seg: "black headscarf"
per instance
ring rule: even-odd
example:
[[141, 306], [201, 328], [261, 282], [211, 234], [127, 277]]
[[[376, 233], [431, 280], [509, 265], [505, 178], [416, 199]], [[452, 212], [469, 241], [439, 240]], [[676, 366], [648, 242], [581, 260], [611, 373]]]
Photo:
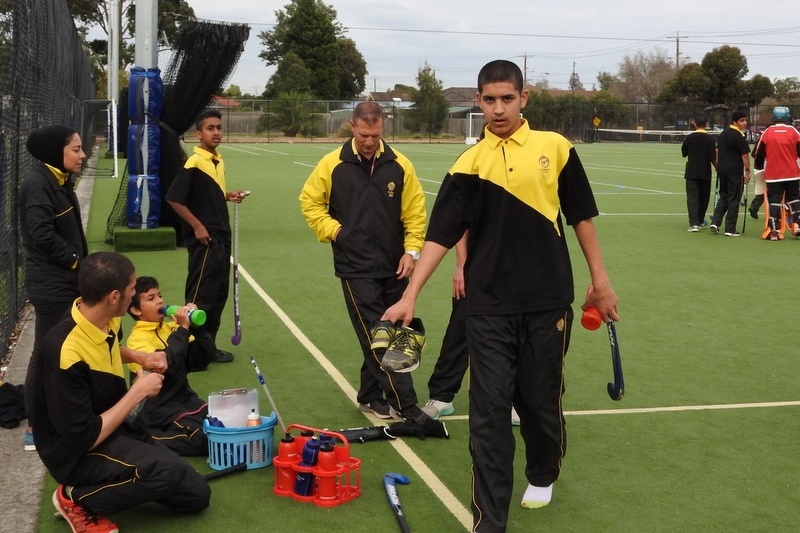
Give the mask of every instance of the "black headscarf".
[[39, 128], [30, 133], [27, 139], [26, 146], [31, 155], [37, 159], [65, 173], [69, 173], [64, 167], [63, 156], [64, 158], [64, 148], [72, 137], [77, 131], [69, 127], [59, 124]]

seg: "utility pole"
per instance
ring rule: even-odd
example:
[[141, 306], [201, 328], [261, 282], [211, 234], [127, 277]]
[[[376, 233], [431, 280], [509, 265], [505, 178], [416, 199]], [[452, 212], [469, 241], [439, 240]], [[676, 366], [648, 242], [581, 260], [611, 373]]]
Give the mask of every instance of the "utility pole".
[[675, 67], [677, 72], [680, 68], [680, 41], [679, 32], [676, 32], [676, 63]]
[[528, 81], [528, 77], [527, 60], [528, 56], [527, 52], [523, 52], [522, 56], [520, 57], [523, 57], [523, 67], [524, 81], [523, 85], [527, 87]]

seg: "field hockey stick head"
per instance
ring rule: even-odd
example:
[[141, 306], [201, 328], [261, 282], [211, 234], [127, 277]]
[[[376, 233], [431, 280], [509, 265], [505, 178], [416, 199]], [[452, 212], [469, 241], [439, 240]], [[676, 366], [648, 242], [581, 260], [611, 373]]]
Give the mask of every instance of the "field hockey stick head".
[[618, 341], [616, 331], [614, 320], [609, 319], [607, 325], [612, 359], [614, 382], [607, 384], [607, 390], [610, 398], [615, 401], [621, 400], [624, 396], [624, 382]]

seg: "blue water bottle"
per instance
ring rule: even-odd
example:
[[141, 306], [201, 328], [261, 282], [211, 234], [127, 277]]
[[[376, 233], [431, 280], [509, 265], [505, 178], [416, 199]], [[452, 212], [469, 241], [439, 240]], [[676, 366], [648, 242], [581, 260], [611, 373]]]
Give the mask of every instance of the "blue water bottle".
[[[313, 437], [306, 442], [302, 450], [300, 466], [305, 467], [312, 467], [316, 465], [320, 447], [322, 443], [317, 437]], [[308, 472], [298, 472], [295, 485], [295, 494], [302, 496], [309, 496], [312, 494], [314, 477], [312, 473]]]

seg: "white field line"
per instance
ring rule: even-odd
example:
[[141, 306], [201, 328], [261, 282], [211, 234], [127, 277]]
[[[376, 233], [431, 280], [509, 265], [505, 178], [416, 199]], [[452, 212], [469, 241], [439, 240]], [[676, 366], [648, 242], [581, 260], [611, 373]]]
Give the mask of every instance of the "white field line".
[[229, 150], [246, 153], [252, 155], [261, 155], [261, 154], [243, 149], [234, 147], [228, 144], [223, 148], [223, 152], [225, 150]]
[[646, 217], [657, 216], [686, 216], [686, 213], [654, 213], [650, 212], [634, 213], [614, 213], [600, 212], [599, 214], [602, 216], [636, 216], [634, 217], [642, 216]]
[[598, 182], [592, 181], [591, 183], [594, 185], [600, 185], [612, 187], [616, 187], [620, 189], [625, 189], [646, 192], [662, 194], [668, 195], [673, 194], [680, 194], [672, 192], [660, 190], [635, 187], [621, 185], [617, 184]]
[[[743, 403], [725, 404], [694, 405], [680, 406], [671, 406], [638, 408], [618, 409], [606, 409], [575, 411], [564, 411], [564, 416], [619, 415], [673, 412], [704, 411], [763, 408], [790, 407], [800, 406], [800, 401], [781, 401], [779, 402]], [[441, 420], [468, 420], [468, 415], [452, 415], [440, 417]]]
[[291, 154], [274, 150], [263, 148], [259, 146], [249, 146], [249, 148], [263, 152], [278, 155], [287, 156], [291, 155]]
[[[311, 341], [277, 304], [249, 274], [240, 262], [238, 269], [242, 276], [303, 346], [310, 353], [332, 378], [344, 393], [347, 398], [357, 407], [356, 397], [357, 392], [339, 371]], [[471, 530], [472, 524], [472, 516], [470, 511], [461, 503], [438, 477], [402, 439], [393, 439], [390, 443], [409, 465], [420, 477], [442, 503], [461, 523], [467, 531]], [[365, 414], [366, 418], [374, 425], [380, 425], [381, 421], [375, 417]]]

